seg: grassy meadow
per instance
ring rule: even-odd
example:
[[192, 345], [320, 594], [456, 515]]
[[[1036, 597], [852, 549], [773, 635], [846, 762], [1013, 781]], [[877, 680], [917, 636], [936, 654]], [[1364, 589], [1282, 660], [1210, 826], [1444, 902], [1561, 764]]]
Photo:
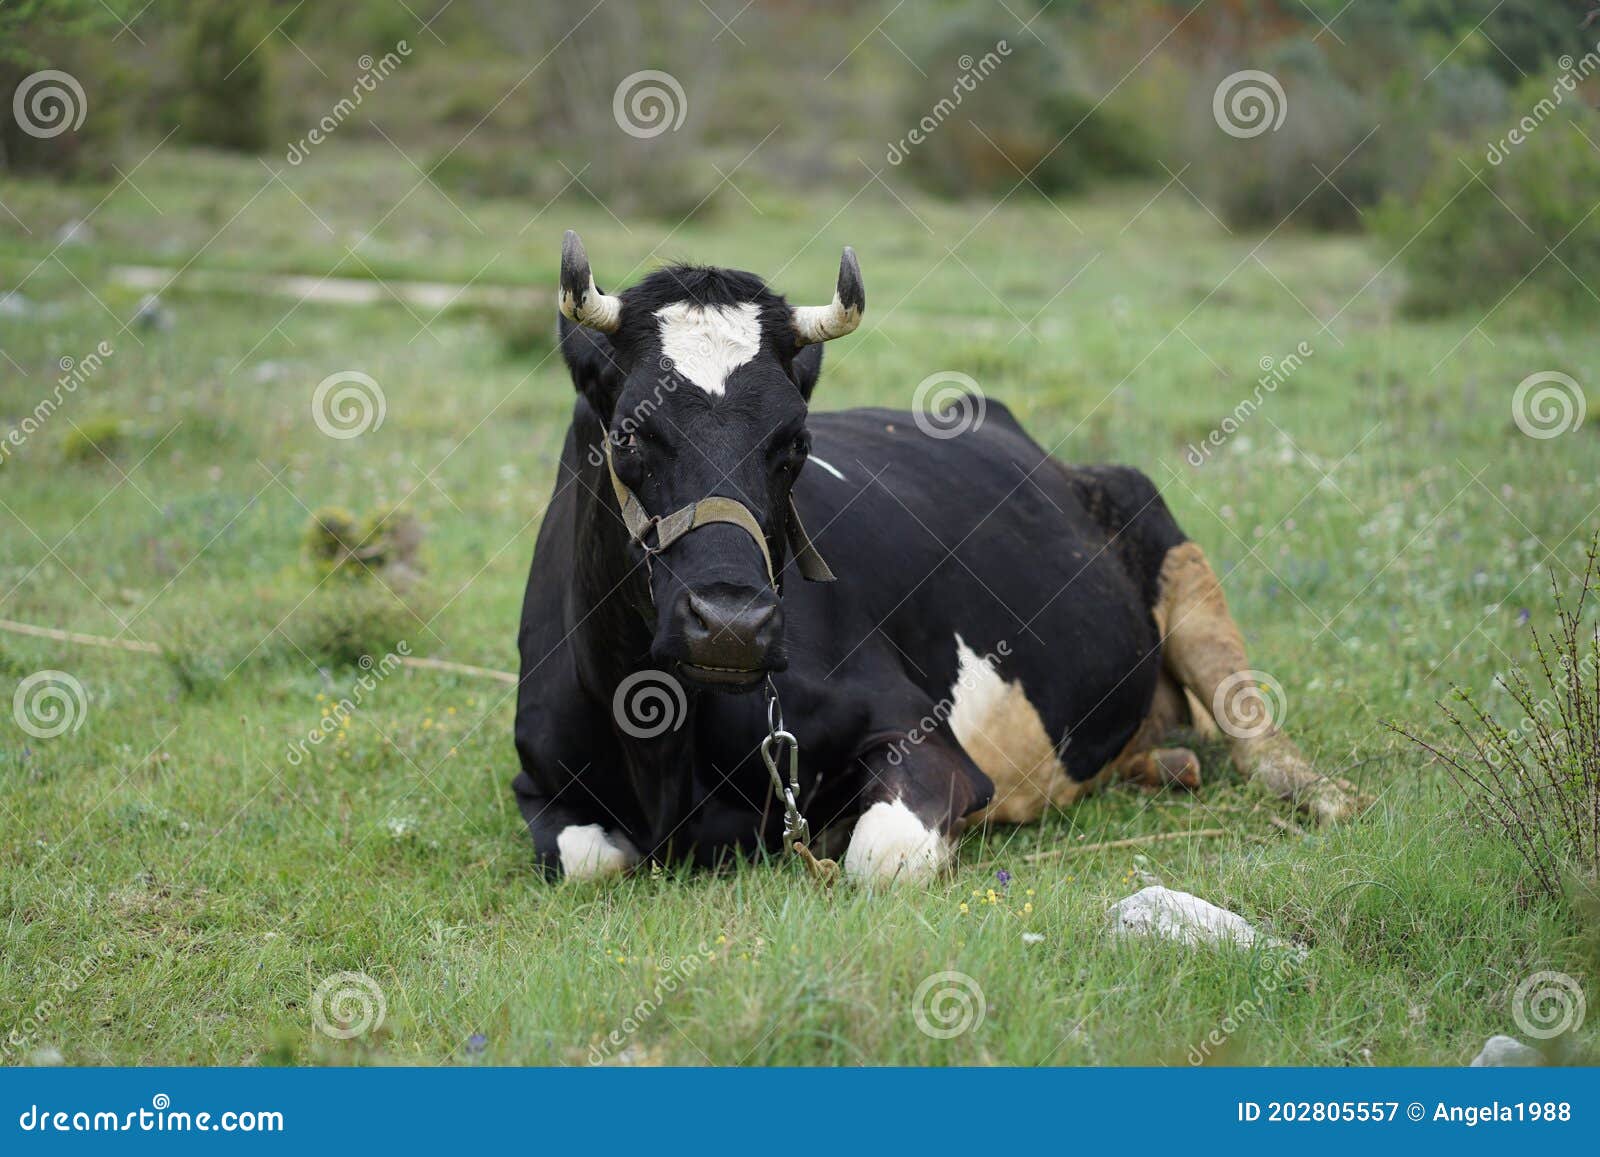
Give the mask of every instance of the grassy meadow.
[[[1527, 629], [1550, 619], [1550, 571], [1570, 585], [1600, 508], [1596, 423], [1548, 440], [1525, 436], [1512, 421], [1512, 392], [1530, 373], [1561, 370], [1592, 386], [1600, 338], [1591, 322], [1507, 306], [1416, 321], [1400, 312], [1398, 270], [1364, 237], [1230, 231], [1174, 182], [1138, 183], [1066, 201], [938, 202], [886, 177], [803, 196], [737, 173], [709, 210], [684, 222], [621, 219], [575, 194], [546, 205], [445, 195], [389, 146], [344, 143], [296, 169], [167, 145], [105, 186], [0, 180], [0, 290], [16, 291], [0, 323], [0, 430], [16, 425], [103, 341], [113, 351], [0, 466], [0, 618], [162, 647], [159, 655], [0, 632], [0, 691], [46, 669], [68, 673], [85, 691], [76, 726], [50, 739], [0, 727], [0, 1039], [5, 1062], [274, 1064], [992, 1064], [1189, 1063], [1462, 1064], [1512, 1023], [1512, 991], [1534, 971], [1597, 974], [1575, 918], [1534, 893], [1514, 852], [1464, 824], [1458, 790], [1388, 723], [1432, 729], [1453, 682], [1498, 705], [1492, 677], [1528, 655]], [[1206, 788], [1196, 797], [1120, 788], [1036, 827], [969, 833], [955, 873], [924, 888], [820, 891], [791, 863], [752, 864], [722, 876], [645, 872], [609, 886], [543, 883], [511, 797], [513, 688], [491, 680], [407, 667], [383, 677], [337, 734], [296, 760], [289, 753], [364, 673], [351, 659], [393, 651], [511, 670], [522, 587], [572, 397], [549, 334], [561, 230], [577, 227], [607, 290], [675, 257], [754, 269], [795, 300], [826, 301], [844, 243], [859, 251], [870, 303], [861, 331], [829, 346], [816, 406], [909, 405], [917, 383], [939, 370], [967, 373], [1067, 461], [1125, 461], [1147, 471], [1218, 568], [1256, 665], [1285, 688], [1285, 724], [1322, 769], [1354, 779], [1377, 803], [1356, 823], [1314, 832], [1239, 781], [1221, 748], [1204, 749]], [[1154, 879], [1225, 906], [1307, 952], [1287, 969], [1266, 952], [1205, 951], [1104, 937], [1106, 907]], [[362, 519], [403, 508], [426, 528], [417, 575], [390, 588], [308, 567], [302, 543], [313, 512], [331, 505]], [[350, 306], [260, 292], [266, 273], [471, 286], [441, 308], [386, 291], [376, 303]], [[312, 390], [345, 370], [369, 374], [385, 396], [383, 423], [356, 438], [329, 438], [312, 419]], [[339, 971], [363, 972], [382, 990], [383, 1022], [348, 1040], [313, 1027], [313, 989]], [[982, 1021], [948, 1038], [918, 1028], [918, 986], [950, 970], [982, 990]], [[169, 268], [164, 324], [129, 323], [142, 299], [126, 266]], [[1096, 850], [1125, 837], [1221, 827], [1227, 834]], [[1207, 453], [1195, 452], [1242, 400], [1262, 401]], [[1304, 343], [1309, 352], [1270, 391], [1257, 382]]]

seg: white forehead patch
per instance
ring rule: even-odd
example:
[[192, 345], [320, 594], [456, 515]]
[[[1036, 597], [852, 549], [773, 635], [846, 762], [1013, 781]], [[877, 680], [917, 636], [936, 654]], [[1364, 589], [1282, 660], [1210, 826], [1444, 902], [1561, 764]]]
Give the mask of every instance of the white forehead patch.
[[701, 306], [686, 302], [677, 302], [656, 310], [663, 356], [671, 360], [676, 371], [712, 396], [724, 394], [728, 377], [733, 370], [751, 360], [759, 352], [761, 336], [758, 307], [754, 302], [733, 306]]

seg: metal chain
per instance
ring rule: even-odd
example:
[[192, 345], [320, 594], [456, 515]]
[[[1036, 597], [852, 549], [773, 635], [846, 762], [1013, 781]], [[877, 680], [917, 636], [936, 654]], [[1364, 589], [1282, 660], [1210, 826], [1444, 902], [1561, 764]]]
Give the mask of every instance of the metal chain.
[[[771, 675], [766, 680], [766, 694], [768, 713], [768, 733], [760, 745], [761, 757], [769, 773], [775, 794], [783, 801], [785, 813], [784, 842], [786, 847], [793, 849], [796, 843], [804, 846], [810, 843], [809, 824], [798, 808], [799, 782], [799, 746], [797, 738], [785, 729], [781, 706]], [[786, 784], [778, 766], [784, 747], [788, 750], [788, 780]]]

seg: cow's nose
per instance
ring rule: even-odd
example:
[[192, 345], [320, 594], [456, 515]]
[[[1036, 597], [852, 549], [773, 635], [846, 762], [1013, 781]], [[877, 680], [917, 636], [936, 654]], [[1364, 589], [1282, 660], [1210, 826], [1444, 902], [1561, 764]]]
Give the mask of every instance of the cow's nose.
[[756, 591], [745, 588], [715, 587], [688, 593], [683, 621], [683, 632], [688, 662], [695, 667], [717, 672], [751, 673], [764, 669], [770, 652], [778, 640], [781, 628], [781, 612], [771, 591]]

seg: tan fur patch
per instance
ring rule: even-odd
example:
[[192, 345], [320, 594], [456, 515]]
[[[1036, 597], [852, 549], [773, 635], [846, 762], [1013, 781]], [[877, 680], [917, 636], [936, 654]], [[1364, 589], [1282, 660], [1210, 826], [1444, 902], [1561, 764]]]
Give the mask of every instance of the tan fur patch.
[[1004, 681], [989, 659], [979, 656], [957, 638], [959, 666], [949, 723], [963, 749], [995, 784], [993, 802], [976, 820], [1021, 823], [1036, 822], [1049, 806], [1065, 806], [1077, 798], [1082, 788], [1068, 777], [1036, 708], [1028, 699], [1020, 680]]

